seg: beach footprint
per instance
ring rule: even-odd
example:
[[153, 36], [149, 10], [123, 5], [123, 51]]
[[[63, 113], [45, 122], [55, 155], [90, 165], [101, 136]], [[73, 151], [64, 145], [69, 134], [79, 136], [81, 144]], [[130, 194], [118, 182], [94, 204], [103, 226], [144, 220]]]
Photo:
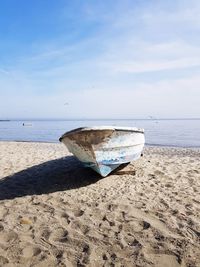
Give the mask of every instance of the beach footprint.
[[61, 227], [59, 227], [56, 229], [52, 230], [52, 231], [49, 237], [49, 241], [52, 243], [64, 243], [68, 242], [68, 234], [69, 234], [67, 230], [64, 228], [60, 226]]
[[18, 234], [11, 230], [11, 231], [8, 232], [6, 231], [0, 234], [0, 244], [4, 245], [8, 246], [7, 245], [9, 246], [15, 242], [16, 242], [16, 241], [18, 238]]
[[26, 245], [23, 249], [22, 252], [23, 257], [27, 258], [31, 258], [32, 257], [37, 256], [42, 252], [40, 248], [41, 247], [37, 247], [31, 244]]
[[84, 211], [80, 209], [79, 209], [75, 211], [74, 214], [75, 217], [81, 217], [84, 213]]
[[5, 264], [9, 263], [9, 260], [5, 257], [0, 255], [0, 266], [5, 266]]
[[179, 261], [175, 255], [161, 254], [154, 254], [148, 253], [150, 254], [145, 254], [145, 258], [149, 260], [153, 263], [153, 266], [158, 267], [162, 266], [169, 267], [180, 267], [185, 265], [181, 265]]

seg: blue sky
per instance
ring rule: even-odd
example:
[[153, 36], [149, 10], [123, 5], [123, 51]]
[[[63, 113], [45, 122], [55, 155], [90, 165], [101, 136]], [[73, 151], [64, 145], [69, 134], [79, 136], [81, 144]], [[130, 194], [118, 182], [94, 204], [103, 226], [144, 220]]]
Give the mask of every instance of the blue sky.
[[196, 0], [166, 1], [147, 0], [141, 1], [116, 0], [98, 1], [72, 1], [62, 0], [58, 1], [38, 0], [31, 1], [19, 0], [0, 1], [0, 118], [147, 118], [151, 116], [164, 118], [171, 117], [200, 117], [200, 1]]

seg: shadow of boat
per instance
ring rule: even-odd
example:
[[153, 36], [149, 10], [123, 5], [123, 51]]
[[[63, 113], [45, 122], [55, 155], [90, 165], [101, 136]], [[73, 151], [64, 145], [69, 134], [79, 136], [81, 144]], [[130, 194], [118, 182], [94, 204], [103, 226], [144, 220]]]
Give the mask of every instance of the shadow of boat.
[[59, 191], [63, 191], [67, 190], [74, 189], [86, 186], [96, 182], [102, 177], [89, 168], [85, 168], [81, 163], [72, 156], [62, 158], [45, 162], [14, 174], [10, 176], [5, 177], [0, 180], [0, 200], [12, 199], [18, 197], [46, 194], [55, 192]]

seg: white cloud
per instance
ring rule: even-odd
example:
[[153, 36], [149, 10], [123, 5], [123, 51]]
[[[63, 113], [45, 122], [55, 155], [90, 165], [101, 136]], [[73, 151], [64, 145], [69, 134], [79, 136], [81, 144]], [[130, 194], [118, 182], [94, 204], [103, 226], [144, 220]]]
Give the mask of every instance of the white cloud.
[[150, 61], [149, 61], [127, 62], [119, 64], [115, 64], [111, 66], [112, 70], [118, 72], [138, 73], [167, 70], [173, 70], [185, 68], [189, 68], [193, 67], [200, 66], [200, 62], [199, 59], [195, 58], [184, 58], [182, 59], [170, 60]]

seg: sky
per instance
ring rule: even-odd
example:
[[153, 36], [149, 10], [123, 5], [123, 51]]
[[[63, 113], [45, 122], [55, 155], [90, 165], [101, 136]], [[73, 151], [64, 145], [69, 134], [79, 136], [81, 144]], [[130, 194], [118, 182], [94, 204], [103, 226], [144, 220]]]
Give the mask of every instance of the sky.
[[22, 0], [1, 0], [0, 5], [0, 119], [27, 118], [51, 118], [55, 119], [88, 118], [147, 118], [151, 117], [160, 118], [200, 118], [200, 0], [120, 0], [73, 0], [36, 0], [32, 1]]

